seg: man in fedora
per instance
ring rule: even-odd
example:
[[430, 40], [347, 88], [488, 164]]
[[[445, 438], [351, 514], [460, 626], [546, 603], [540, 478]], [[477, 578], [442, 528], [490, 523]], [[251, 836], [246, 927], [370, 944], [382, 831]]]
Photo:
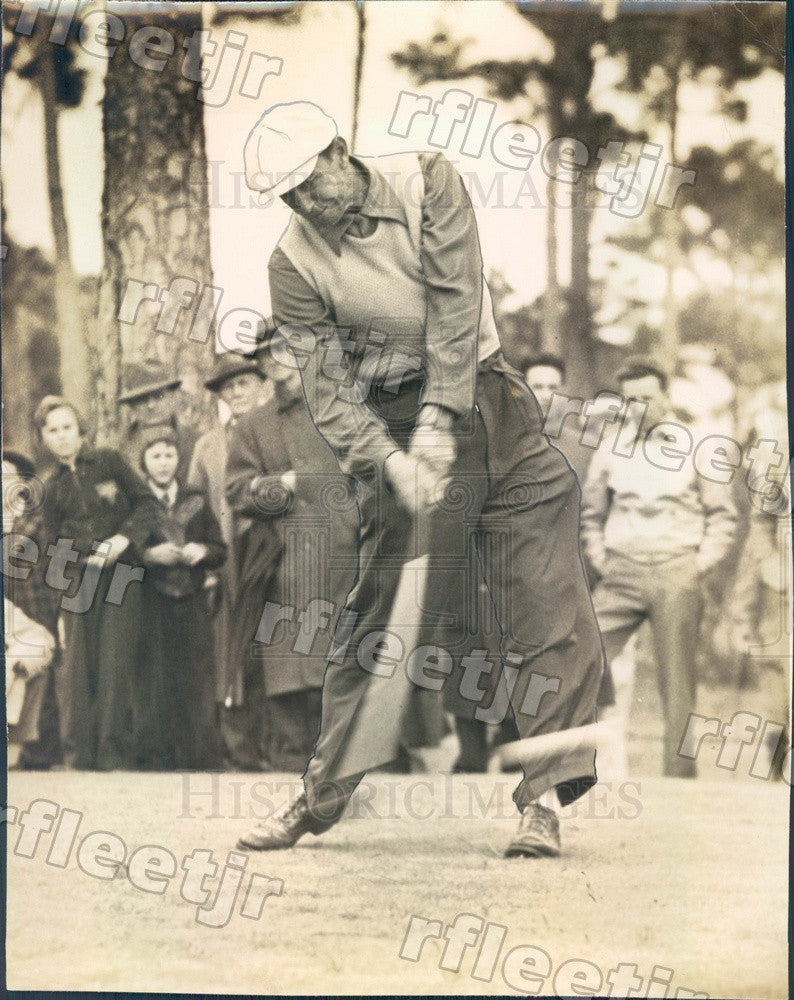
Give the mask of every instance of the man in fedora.
[[[305, 832], [322, 833], [338, 820], [364, 772], [388, 759], [395, 727], [388, 710], [404, 696], [405, 682], [439, 691], [458, 656], [470, 659], [460, 613], [460, 594], [468, 592], [469, 541], [475, 535], [484, 576], [499, 620], [511, 707], [522, 738], [576, 728], [593, 722], [604, 657], [578, 547], [579, 485], [565, 459], [542, 435], [540, 410], [524, 379], [504, 360], [483, 269], [475, 217], [460, 176], [442, 153], [403, 153], [366, 160], [351, 155], [333, 120], [314, 104], [301, 101], [271, 107], [256, 123], [245, 145], [246, 180], [266, 204], [278, 195], [294, 213], [268, 263], [274, 321], [288, 332], [314, 422], [334, 450], [343, 471], [357, 478], [361, 523], [358, 579], [337, 626], [337, 645], [324, 674], [321, 734], [304, 776], [305, 795], [241, 837], [239, 846], [267, 850], [292, 846]], [[578, 749], [534, 758], [513, 796], [522, 820], [506, 854], [534, 856], [559, 854], [559, 824], [550, 793], [566, 805], [595, 784], [594, 751], [584, 743]], [[390, 629], [397, 604], [418, 633], [409, 649]], [[478, 701], [476, 680], [469, 695]]]
[[179, 405], [179, 395], [177, 391], [182, 385], [181, 378], [172, 377], [161, 365], [129, 365], [123, 374], [124, 390], [117, 401], [128, 408], [128, 445], [124, 453], [137, 469], [140, 444], [150, 429], [156, 426], [168, 426], [178, 433], [179, 439], [180, 460], [178, 475], [183, 478], [187, 472], [198, 435], [192, 427], [180, 425], [177, 416]]
[[233, 514], [226, 499], [225, 486], [228, 443], [240, 418], [260, 402], [263, 377], [255, 361], [236, 352], [229, 352], [218, 356], [211, 375], [204, 383], [228, 408], [229, 418], [224, 425], [219, 420], [196, 442], [187, 476], [187, 486], [204, 490], [220, 528], [228, 553], [227, 560], [217, 573], [218, 585], [215, 603], [217, 610], [215, 621], [215, 696], [219, 706], [221, 730], [227, 763], [230, 767], [247, 770], [260, 769], [265, 763], [261, 755], [257, 702], [262, 698], [256, 691], [246, 690], [245, 664], [234, 655], [235, 646], [233, 610], [237, 596], [238, 575], [236, 562]]
[[[313, 748], [319, 727], [321, 685], [332, 633], [330, 608], [341, 609], [353, 584], [356, 573], [358, 520], [355, 495], [328, 445], [316, 429], [304, 399], [299, 370], [278, 360], [271, 344], [280, 339], [272, 323], [262, 323], [257, 333], [256, 361], [274, 389], [266, 404], [241, 416], [229, 443], [227, 467], [227, 496], [235, 517], [239, 578], [235, 619], [239, 661], [253, 660], [263, 675], [269, 725], [268, 759], [276, 770], [302, 772]], [[266, 607], [295, 608], [294, 615], [274, 627], [261, 627]], [[311, 619], [314, 635], [306, 625]]]

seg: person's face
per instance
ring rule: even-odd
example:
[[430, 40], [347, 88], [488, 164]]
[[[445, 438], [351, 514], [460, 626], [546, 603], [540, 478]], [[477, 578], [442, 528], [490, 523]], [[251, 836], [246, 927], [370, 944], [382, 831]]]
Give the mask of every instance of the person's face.
[[76, 456], [82, 443], [82, 436], [80, 432], [76, 416], [72, 410], [66, 407], [59, 407], [49, 412], [41, 431], [41, 436], [43, 444], [52, 455], [60, 461], [66, 463], [71, 462]]
[[148, 477], [158, 486], [162, 488], [168, 487], [175, 477], [179, 459], [177, 448], [170, 442], [156, 442], [145, 450], [143, 457], [143, 466]]
[[146, 423], [166, 423], [171, 418], [174, 408], [174, 400], [173, 393], [167, 390], [161, 390], [147, 396], [139, 402], [136, 411], [143, 414]]
[[228, 406], [234, 418], [241, 416], [250, 411], [256, 404], [260, 389], [261, 380], [258, 375], [251, 373], [241, 373], [226, 380], [222, 385], [219, 392], [220, 396]]
[[3, 530], [8, 531], [12, 530], [14, 522], [24, 511], [24, 501], [22, 493], [24, 481], [15, 464], [3, 459], [2, 464], [2, 508]]
[[655, 375], [648, 375], [639, 378], [624, 380], [621, 385], [621, 392], [627, 402], [634, 400], [645, 405], [646, 409], [643, 421], [644, 429], [649, 430], [665, 419], [669, 405], [668, 396]]
[[347, 156], [346, 147], [336, 143], [319, 155], [317, 163], [308, 178], [299, 185], [281, 195], [282, 200], [296, 213], [316, 225], [332, 225], [339, 222], [345, 213], [352, 208], [351, 201], [354, 195], [354, 174]]
[[554, 394], [560, 392], [563, 384], [562, 375], [558, 369], [550, 365], [533, 365], [527, 371], [526, 376], [528, 385], [536, 397], [544, 416], [546, 416]]

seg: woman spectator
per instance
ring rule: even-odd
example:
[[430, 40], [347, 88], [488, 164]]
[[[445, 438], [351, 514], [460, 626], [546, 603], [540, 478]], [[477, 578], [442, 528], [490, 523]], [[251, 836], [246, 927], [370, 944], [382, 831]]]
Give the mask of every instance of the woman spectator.
[[153, 526], [156, 498], [115, 449], [90, 447], [85, 440], [83, 424], [74, 406], [62, 396], [46, 396], [39, 405], [33, 418], [43, 444], [59, 465], [45, 483], [43, 510], [46, 529], [50, 537], [73, 550], [63, 562], [63, 575], [71, 584], [61, 603], [66, 641], [60, 676], [56, 678], [65, 766], [86, 769], [111, 770], [132, 765], [131, 686], [136, 662], [141, 602], [139, 553]]
[[220, 568], [226, 557], [226, 546], [206, 495], [199, 489], [184, 486], [175, 476], [180, 462], [179, 439], [173, 430], [163, 426], [151, 430], [141, 449], [141, 466], [156, 501], [156, 518], [142, 554], [146, 570], [143, 588], [143, 608], [137, 698], [141, 718], [149, 723], [142, 729], [141, 764], [169, 769], [219, 768], [222, 762], [219, 736], [215, 726], [212, 624], [209, 613], [205, 583], [208, 570]]

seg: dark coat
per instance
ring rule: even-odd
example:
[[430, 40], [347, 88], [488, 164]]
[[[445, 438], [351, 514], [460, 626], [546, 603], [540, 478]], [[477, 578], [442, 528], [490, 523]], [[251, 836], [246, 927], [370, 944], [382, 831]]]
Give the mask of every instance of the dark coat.
[[[254, 654], [264, 658], [266, 694], [270, 696], [321, 686], [333, 626], [353, 584], [357, 567], [358, 510], [351, 482], [341, 471], [328, 444], [316, 429], [302, 396], [285, 403], [274, 397], [239, 420], [230, 439], [227, 470], [227, 497], [236, 516], [236, 536], [240, 561], [240, 591], [236, 616], [241, 657], [251, 657], [253, 642], [266, 602], [293, 607], [292, 620], [278, 625], [270, 642], [254, 647]], [[308, 653], [295, 652], [294, 646], [300, 630], [299, 617], [314, 601], [328, 601], [330, 622], [319, 629]], [[298, 474], [294, 496], [280, 484], [281, 476], [292, 469]]]
[[74, 473], [66, 465], [60, 465], [46, 481], [43, 504], [45, 527], [49, 536], [73, 539], [73, 547], [84, 558], [92, 553], [94, 544], [120, 532], [130, 539], [132, 550], [124, 553], [122, 559], [126, 562], [140, 556], [141, 548], [153, 524], [156, 500], [146, 484], [115, 449], [83, 446], [76, 457]]
[[206, 496], [201, 490], [179, 485], [174, 506], [171, 510], [161, 500], [156, 500], [154, 523], [145, 542], [144, 553], [149, 547], [168, 541], [181, 546], [189, 542], [197, 542], [207, 547], [207, 555], [196, 566], [177, 566], [147, 565], [146, 582], [162, 593], [172, 597], [184, 597], [197, 592], [203, 588], [207, 571], [220, 567], [226, 559], [227, 547], [222, 537], [219, 525]]
[[148, 565], [144, 579], [138, 668], [136, 672], [135, 717], [137, 762], [140, 766], [184, 769], [217, 767], [221, 763], [219, 739], [215, 726], [212, 629], [204, 584], [206, 573], [223, 565], [227, 548], [207, 497], [199, 490], [179, 485], [173, 509], [156, 499], [156, 522], [146, 542], [146, 548], [169, 540], [179, 546], [191, 541], [206, 545], [207, 555], [194, 567]]
[[115, 449], [83, 447], [76, 459], [74, 472], [62, 465], [45, 482], [43, 513], [48, 536], [69, 539], [83, 559], [66, 567], [64, 575], [78, 587], [83, 577], [98, 576], [98, 589], [88, 610], [63, 613], [66, 642], [57, 689], [65, 761], [81, 768], [108, 770], [128, 766], [132, 757], [131, 711], [133, 702], [132, 680], [136, 666], [140, 615], [140, 584], [134, 581], [124, 589], [120, 602], [107, 600], [116, 566], [89, 571], [82, 560], [94, 550], [93, 544], [120, 532], [130, 540], [130, 547], [121, 555], [120, 563], [135, 564], [155, 523], [156, 498]]

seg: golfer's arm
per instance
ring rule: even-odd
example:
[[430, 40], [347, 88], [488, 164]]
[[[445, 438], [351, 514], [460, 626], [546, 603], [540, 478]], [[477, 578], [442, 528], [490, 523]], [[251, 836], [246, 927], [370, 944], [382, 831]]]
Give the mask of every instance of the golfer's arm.
[[369, 407], [355, 384], [349, 369], [343, 376], [338, 360], [343, 354], [336, 328], [327, 306], [316, 292], [294, 268], [285, 255], [277, 249], [271, 258], [269, 272], [273, 318], [277, 327], [287, 324], [298, 324], [309, 329], [315, 338], [313, 350], [295, 350], [307, 403], [314, 423], [333, 449], [343, 471], [352, 475], [367, 478], [380, 473], [387, 457], [398, 448], [384, 423]]
[[422, 233], [421, 262], [425, 280], [427, 304], [426, 329], [427, 380], [422, 403], [440, 406], [457, 415], [469, 414], [474, 404], [479, 327], [482, 302], [483, 267], [475, 216], [461, 177], [442, 153], [421, 153], [419, 157], [426, 186], [422, 206]]

